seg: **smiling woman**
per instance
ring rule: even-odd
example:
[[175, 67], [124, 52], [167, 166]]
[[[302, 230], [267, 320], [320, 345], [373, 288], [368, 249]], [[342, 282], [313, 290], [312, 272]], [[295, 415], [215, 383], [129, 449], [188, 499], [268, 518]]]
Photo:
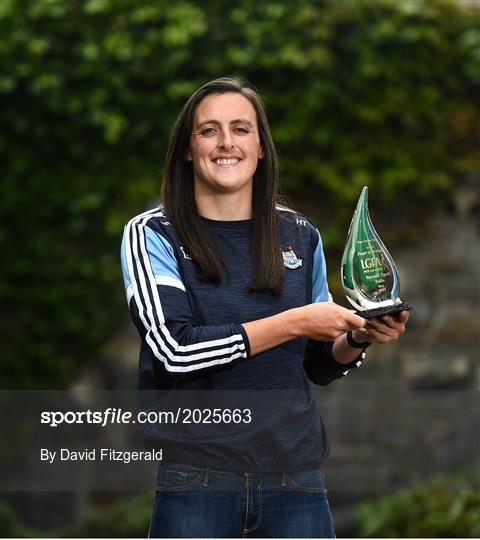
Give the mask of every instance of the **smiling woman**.
[[212, 94], [203, 99], [196, 110], [187, 159], [193, 162], [195, 193], [199, 213], [208, 218], [220, 220], [224, 219], [237, 220], [251, 218], [251, 205], [254, 174], [257, 168], [258, 162], [263, 156], [258, 130], [255, 111], [249, 100], [240, 94], [231, 92], [222, 94]]
[[254, 90], [234, 79], [217, 79], [201, 87], [190, 97], [177, 120], [167, 152], [161, 206], [133, 218], [126, 226], [122, 246], [122, 266], [130, 312], [142, 339], [139, 374], [139, 389], [164, 395], [170, 406], [180, 400], [181, 410], [221, 420], [199, 421], [188, 432], [182, 424], [173, 433], [147, 424], [143, 435], [148, 446], [165, 451], [157, 476], [155, 503], [150, 530], [150, 537], [334, 537], [334, 532], [321, 465], [329, 453], [324, 423], [318, 411], [307, 379], [325, 386], [360, 365], [370, 342], [391, 342], [404, 331], [408, 313], [369, 321], [368, 331], [364, 319], [333, 303], [328, 290], [324, 253], [319, 232], [305, 216], [277, 204], [278, 167], [276, 153], [261, 100]]
[[[252, 218], [252, 248], [250, 254], [253, 269], [249, 289], [279, 291], [285, 274], [277, 231], [278, 213], [278, 165], [276, 152], [261, 99], [253, 89], [234, 80], [223, 78], [208, 83], [195, 92], [186, 103], [177, 120], [167, 152], [161, 198], [166, 212], [186, 250], [198, 266], [200, 278], [219, 285], [225, 265], [208, 225], [201, 217], [227, 221]], [[235, 166], [218, 163], [218, 159], [241, 159]]]

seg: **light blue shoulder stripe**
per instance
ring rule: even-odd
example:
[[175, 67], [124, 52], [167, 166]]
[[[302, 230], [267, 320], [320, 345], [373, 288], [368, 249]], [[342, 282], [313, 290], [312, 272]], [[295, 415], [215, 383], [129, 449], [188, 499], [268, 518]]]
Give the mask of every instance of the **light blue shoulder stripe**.
[[[185, 289], [179, 272], [178, 263], [175, 256], [173, 248], [169, 242], [160, 234], [148, 227], [145, 227], [146, 246], [155, 279], [158, 284], [173, 286], [185, 291]], [[133, 294], [132, 287], [132, 281], [128, 268], [126, 252], [126, 240], [125, 236], [127, 228], [125, 228], [121, 249], [121, 260], [124, 285], [128, 302]]]
[[165, 278], [165, 282], [173, 283], [178, 282], [182, 283], [177, 260], [172, 246], [164, 236], [148, 227], [145, 227], [145, 238], [147, 251], [155, 278]]
[[319, 231], [316, 229], [318, 236], [318, 243], [314, 253], [313, 260], [312, 287], [312, 302], [314, 303], [323, 302], [331, 300], [331, 297], [328, 289], [326, 264], [321, 237]]

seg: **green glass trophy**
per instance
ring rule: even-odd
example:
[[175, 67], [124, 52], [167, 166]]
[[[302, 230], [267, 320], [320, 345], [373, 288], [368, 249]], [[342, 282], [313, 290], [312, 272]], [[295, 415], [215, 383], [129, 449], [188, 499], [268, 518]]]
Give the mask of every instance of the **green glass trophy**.
[[397, 303], [399, 292], [399, 281], [397, 269], [391, 256], [372, 225], [368, 209], [368, 187], [364, 186], [355, 210], [349, 230], [341, 265], [341, 281], [346, 296], [349, 301], [356, 309], [358, 314], [366, 319], [387, 314], [393, 314], [414, 308], [410, 303]]

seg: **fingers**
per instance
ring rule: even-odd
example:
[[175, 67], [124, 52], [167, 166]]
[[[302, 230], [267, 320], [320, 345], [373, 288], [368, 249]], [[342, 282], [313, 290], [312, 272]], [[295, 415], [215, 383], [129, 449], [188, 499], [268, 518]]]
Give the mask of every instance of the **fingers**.
[[[376, 319], [370, 319], [369, 324], [372, 327], [376, 330], [384, 334], [392, 337], [399, 334], [404, 332], [406, 326], [402, 323], [397, 323], [390, 321], [389, 324], [386, 324], [383, 319], [378, 318]], [[370, 328], [367, 326], [368, 330]]]
[[395, 340], [396, 338], [388, 336], [378, 331], [374, 328], [373, 327], [369, 329], [368, 334], [370, 337], [370, 341], [374, 343], [388, 343]]
[[405, 322], [402, 322], [391, 316], [385, 315], [386, 316], [369, 319], [367, 328], [376, 341], [384, 343], [398, 339], [399, 336], [405, 332]]
[[340, 335], [350, 330], [354, 330], [359, 329], [365, 327], [367, 321], [363, 318], [357, 315], [352, 311], [341, 306], [335, 305], [335, 323], [333, 327], [334, 334], [332, 334], [333, 338], [334, 339]]
[[408, 311], [404, 310], [399, 313], [398, 316], [387, 315], [367, 320], [350, 310], [331, 302], [323, 302], [321, 303], [311, 304], [302, 308], [309, 315], [303, 319], [305, 325], [304, 330], [305, 334], [313, 339], [326, 340], [333, 340], [342, 334], [350, 330], [353, 331], [366, 332], [365, 337], [370, 341], [385, 343], [398, 339], [399, 336], [405, 332], [405, 325], [408, 319]]
[[407, 322], [409, 317], [409, 313], [406, 309], [400, 312], [393, 315], [385, 315], [378, 317], [370, 319], [370, 321], [376, 321], [382, 323], [388, 327], [396, 329], [399, 325], [403, 325]]
[[377, 322], [378, 322], [387, 326], [394, 329], [397, 323], [396, 318], [390, 315], [385, 315], [377, 318]]
[[349, 326], [349, 330], [352, 330], [362, 328], [366, 326], [367, 324], [367, 320], [359, 316], [348, 310], [349, 315], [350, 316], [346, 319]]
[[349, 310], [345, 309], [344, 312], [342, 309], [341, 317], [338, 318], [338, 324], [337, 328], [338, 332], [338, 336], [346, 332], [360, 329], [364, 328], [367, 322], [366, 320], [353, 313]]
[[397, 321], [398, 321], [402, 323], [406, 323], [408, 321], [409, 317], [409, 312], [408, 310], [404, 310], [397, 314]]
[[396, 329], [399, 323], [399, 321], [394, 317], [390, 315], [385, 315], [383, 316], [370, 319], [370, 322], [375, 326], [379, 328], [381, 326], [387, 327], [392, 329]]
[[[406, 323], [407, 322], [409, 317], [409, 313], [408, 310], [404, 310], [400, 312], [395, 314], [395, 317], [397, 320], [398, 321]], [[401, 302], [403, 301], [399, 298], [397, 298], [395, 302], [397, 304], [403, 303]]]
[[[364, 319], [351, 311], [341, 308], [343, 317], [344, 331], [351, 330], [357, 330], [360, 332], [365, 332], [365, 336], [371, 341], [382, 343], [387, 343], [398, 339], [398, 337], [404, 333], [409, 316], [409, 312], [404, 310], [394, 315], [386, 315], [369, 319]], [[344, 312], [347, 311], [348, 315]]]

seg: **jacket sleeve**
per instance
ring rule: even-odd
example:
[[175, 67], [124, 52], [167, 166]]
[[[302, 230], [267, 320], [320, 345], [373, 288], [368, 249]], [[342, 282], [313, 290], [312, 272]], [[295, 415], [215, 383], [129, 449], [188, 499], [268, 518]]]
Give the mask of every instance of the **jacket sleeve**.
[[344, 376], [352, 369], [360, 367], [365, 356], [365, 352], [363, 350], [358, 357], [348, 364], [341, 364], [336, 361], [332, 353], [333, 342], [323, 342], [312, 340], [308, 340], [307, 347], [304, 359], [304, 368], [309, 379], [315, 384], [325, 386], [329, 384], [335, 380]]
[[176, 378], [184, 378], [227, 367], [247, 358], [249, 354], [249, 346], [247, 334], [241, 324], [211, 325], [195, 325], [185, 286], [180, 274], [177, 260], [172, 246], [166, 237], [148, 226], [149, 214], [132, 219], [125, 227], [121, 251], [124, 282], [131, 316], [140, 334], [157, 360], [163, 364], [164, 369]]
[[[365, 356], [365, 351], [361, 352], [358, 357], [348, 364], [341, 364], [336, 361], [332, 352], [333, 342], [324, 342], [308, 339], [304, 360], [304, 368], [308, 377], [313, 383], [324, 386], [339, 378], [345, 376], [349, 370], [360, 366]], [[314, 245], [314, 249], [312, 279], [312, 303], [321, 302], [332, 301], [332, 297], [328, 289], [326, 264], [323, 249], [321, 238], [317, 229]]]

